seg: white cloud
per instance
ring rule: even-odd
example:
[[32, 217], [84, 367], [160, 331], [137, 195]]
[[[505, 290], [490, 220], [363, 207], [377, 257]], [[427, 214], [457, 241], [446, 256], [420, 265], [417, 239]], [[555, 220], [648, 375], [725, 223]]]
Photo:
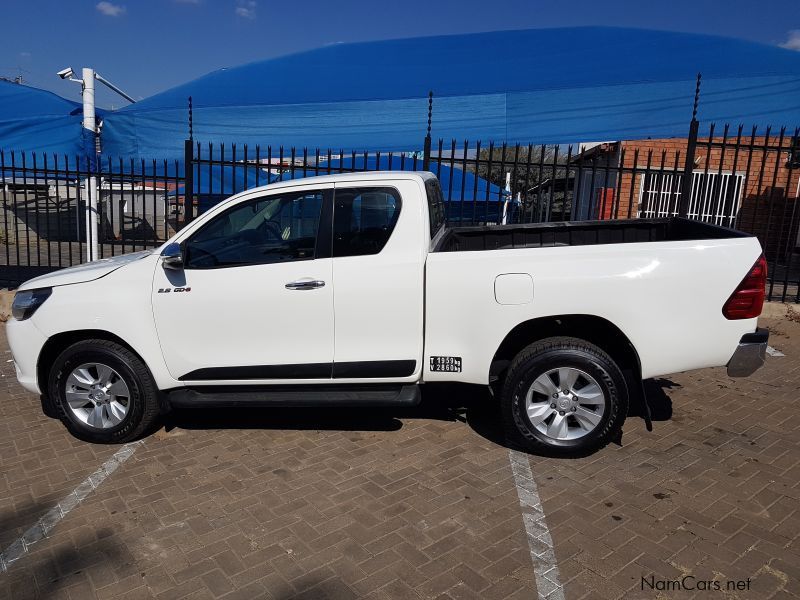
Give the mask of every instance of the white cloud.
[[256, 18], [256, 8], [257, 4], [255, 0], [239, 0], [238, 5], [235, 9], [235, 14], [241, 17], [252, 20]]
[[29, 58], [32, 56], [31, 52], [27, 51], [23, 51], [19, 53], [19, 56], [22, 58]]
[[787, 37], [786, 41], [778, 45], [784, 48], [792, 50], [800, 51], [800, 28], [795, 30], [791, 30], [787, 33]]
[[126, 11], [125, 6], [117, 5], [107, 1], [102, 1], [96, 4], [96, 8], [100, 13], [106, 16], [115, 17], [123, 15]]

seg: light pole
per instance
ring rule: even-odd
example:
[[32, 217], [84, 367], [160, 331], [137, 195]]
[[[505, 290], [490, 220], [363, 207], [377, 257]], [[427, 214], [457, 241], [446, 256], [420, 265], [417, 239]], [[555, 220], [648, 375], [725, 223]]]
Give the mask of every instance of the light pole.
[[[75, 78], [73, 69], [69, 67], [57, 72], [59, 78], [71, 81], [81, 83], [82, 89], [83, 117], [83, 126], [90, 134], [90, 139], [92, 143], [92, 152], [96, 152], [96, 138], [97, 132], [95, 106], [95, 80], [99, 81], [131, 103], [135, 103], [134, 99], [90, 68], [82, 68], [81, 79]], [[98, 199], [98, 177], [90, 176], [85, 180], [86, 198], [86, 235], [87, 247], [86, 254], [87, 262], [99, 259], [99, 243], [98, 234], [99, 230]]]

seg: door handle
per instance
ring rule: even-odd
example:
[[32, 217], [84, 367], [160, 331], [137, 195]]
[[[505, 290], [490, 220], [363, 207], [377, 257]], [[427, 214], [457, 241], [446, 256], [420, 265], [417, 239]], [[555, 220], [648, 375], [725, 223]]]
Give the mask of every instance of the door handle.
[[294, 281], [286, 284], [285, 287], [286, 289], [295, 290], [308, 290], [321, 288], [325, 286], [325, 282], [320, 280], [304, 279]]

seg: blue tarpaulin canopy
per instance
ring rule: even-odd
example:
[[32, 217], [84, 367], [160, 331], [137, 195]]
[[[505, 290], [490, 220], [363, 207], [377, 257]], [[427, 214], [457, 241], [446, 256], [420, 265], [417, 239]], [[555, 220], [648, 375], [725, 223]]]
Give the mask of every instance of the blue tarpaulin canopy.
[[427, 92], [434, 91], [433, 138], [556, 143], [687, 135], [697, 71], [703, 74], [700, 113], [702, 123], [800, 125], [800, 53], [747, 41], [703, 35], [618, 28], [592, 27], [508, 31], [336, 45], [217, 71], [106, 115], [104, 127], [104, 154], [158, 158], [180, 156], [188, 133], [187, 97], [194, 98], [194, 138], [206, 142], [356, 149], [409, 150], [420, 149], [427, 125]]
[[[261, 167], [252, 163], [239, 165], [194, 165], [193, 189], [195, 194], [203, 196], [217, 196], [224, 198], [243, 191], [271, 183], [279, 179], [279, 172], [274, 168], [270, 171], [265, 166]], [[185, 187], [181, 184], [174, 193], [183, 196]], [[183, 164], [181, 160], [179, 168], [183, 169]]]
[[8, 151], [66, 154], [73, 156], [84, 152], [81, 105], [70, 101], [50, 92], [28, 86], [0, 80], [0, 149]]

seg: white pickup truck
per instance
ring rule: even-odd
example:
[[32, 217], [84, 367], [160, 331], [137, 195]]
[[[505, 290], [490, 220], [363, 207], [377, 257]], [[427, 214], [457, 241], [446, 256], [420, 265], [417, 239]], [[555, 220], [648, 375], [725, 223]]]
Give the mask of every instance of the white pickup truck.
[[282, 182], [237, 194], [195, 220], [160, 248], [98, 261], [32, 279], [18, 288], [7, 333], [20, 383], [42, 397], [46, 413], [59, 417], [74, 436], [93, 442], [125, 442], [146, 434], [169, 406], [254, 405], [410, 405], [420, 401], [420, 385], [431, 382], [461, 382], [492, 387], [500, 401], [510, 442], [532, 451], [563, 455], [592, 451], [619, 434], [631, 401], [641, 398], [642, 379], [697, 368], [727, 365], [731, 376], [746, 376], [763, 364], [768, 333], [756, 326], [764, 298], [766, 267], [757, 238], [738, 232], [681, 218], [447, 228], [439, 181], [430, 173], [384, 172], [347, 174]]

